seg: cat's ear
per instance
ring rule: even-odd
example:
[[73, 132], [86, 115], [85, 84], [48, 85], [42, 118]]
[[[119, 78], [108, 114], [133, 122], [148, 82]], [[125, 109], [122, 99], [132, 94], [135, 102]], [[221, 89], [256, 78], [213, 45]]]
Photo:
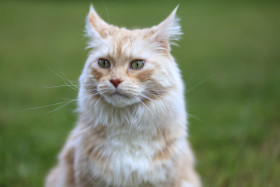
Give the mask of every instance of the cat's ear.
[[179, 19], [176, 15], [176, 14], [178, 7], [178, 5], [167, 18], [158, 25], [151, 28], [151, 32], [153, 33], [153, 37], [152, 35], [153, 40], [159, 44], [160, 48], [170, 51], [170, 45], [176, 45], [175, 41], [179, 40], [180, 36], [182, 35], [180, 23], [179, 25]]
[[109, 27], [110, 25], [105, 22], [97, 13], [92, 5], [91, 4], [89, 13], [86, 19], [86, 32], [88, 37], [94, 41], [98, 40], [99, 39], [106, 38], [106, 37], [108, 34]]

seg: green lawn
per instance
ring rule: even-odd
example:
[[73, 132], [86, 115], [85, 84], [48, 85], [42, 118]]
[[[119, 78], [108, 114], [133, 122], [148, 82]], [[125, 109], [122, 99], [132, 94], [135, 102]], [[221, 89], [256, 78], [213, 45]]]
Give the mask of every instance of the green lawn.
[[[123, 2], [95, 0], [95, 8], [106, 21], [131, 28], [138, 27], [147, 27], [158, 23], [168, 15], [176, 5], [180, 3], [178, 14], [185, 33], [178, 47], [173, 47], [173, 53], [181, 68], [186, 83], [188, 108], [191, 115], [189, 128], [190, 140], [197, 158], [197, 168], [206, 187], [275, 187], [280, 186], [280, 37], [280, 4], [276, 2], [238, 2], [234, 3], [198, 1], [147, 1], [135, 3], [131, 1]], [[63, 80], [52, 71], [54, 71], [76, 82], [87, 56], [86, 43], [83, 32], [85, 19], [89, 6], [89, 2], [36, 2], [0, 2], [0, 168], [0, 187], [35, 187], [42, 186], [46, 173], [55, 163], [55, 157], [62, 146], [68, 133], [76, 122], [75, 103], [65, 106], [58, 110], [48, 113], [59, 105], [46, 108], [32, 110], [27, 108], [43, 106], [74, 99], [78, 91], [67, 87], [45, 88], [64, 84]]]

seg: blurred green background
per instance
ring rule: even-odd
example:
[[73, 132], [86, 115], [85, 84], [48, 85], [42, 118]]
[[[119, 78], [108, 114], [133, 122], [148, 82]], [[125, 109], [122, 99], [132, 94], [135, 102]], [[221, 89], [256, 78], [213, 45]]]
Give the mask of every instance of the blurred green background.
[[[107, 22], [130, 28], [151, 26], [160, 22], [180, 3], [178, 14], [181, 19], [184, 34], [179, 47], [173, 47], [172, 51], [180, 66], [188, 90], [186, 94], [190, 116], [189, 134], [191, 143], [197, 158], [197, 168], [205, 186], [214, 187], [275, 187], [280, 186], [280, 48], [280, 4], [275, 1], [173, 1], [129, 1], [97, 0], [93, 2], [96, 9]], [[76, 123], [75, 102], [50, 113], [48, 113], [60, 105], [31, 110], [27, 108], [49, 105], [77, 98], [77, 90], [66, 87], [46, 88], [65, 84], [56, 72], [76, 83], [87, 57], [86, 42], [83, 34], [85, 17], [89, 9], [90, 1], [0, 1], [0, 164], [0, 187], [35, 187], [42, 186], [46, 173], [56, 162], [55, 158], [64, 143], [66, 136]]]

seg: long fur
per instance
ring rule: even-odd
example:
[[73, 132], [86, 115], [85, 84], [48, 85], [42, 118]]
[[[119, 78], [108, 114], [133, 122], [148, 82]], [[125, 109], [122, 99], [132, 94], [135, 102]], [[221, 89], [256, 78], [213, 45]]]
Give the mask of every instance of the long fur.
[[[185, 108], [184, 87], [180, 72], [174, 59], [170, 53], [170, 44], [182, 34], [176, 15], [177, 8], [160, 24], [151, 28], [131, 30], [110, 25], [103, 21], [95, 11], [92, 6], [86, 21], [86, 32], [90, 40], [89, 45], [91, 51], [80, 78], [80, 87], [78, 99], [78, 105], [79, 119], [77, 125], [70, 135], [59, 157], [58, 165], [51, 171], [46, 180], [45, 187], [72, 187], [109, 186], [146, 187], [150, 186], [159, 187], [200, 187], [200, 180], [194, 169], [194, 158], [187, 140], [187, 117]], [[134, 60], [142, 59], [145, 63], [143, 68], [139, 70], [131, 70], [130, 63]], [[108, 70], [100, 68], [97, 63], [99, 58], [106, 58], [111, 62], [111, 66]], [[110, 83], [110, 79], [121, 79], [122, 83], [116, 88]]]

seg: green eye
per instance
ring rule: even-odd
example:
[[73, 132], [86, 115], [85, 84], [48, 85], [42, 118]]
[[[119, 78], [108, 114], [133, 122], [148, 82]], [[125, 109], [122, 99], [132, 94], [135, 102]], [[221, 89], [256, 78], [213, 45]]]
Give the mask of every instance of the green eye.
[[98, 64], [101, 68], [106, 69], [110, 68], [110, 62], [106, 59], [99, 59], [98, 62]]
[[144, 65], [144, 61], [142, 60], [135, 60], [134, 62], [133, 60], [130, 66], [130, 69], [137, 70], [141, 69]]

